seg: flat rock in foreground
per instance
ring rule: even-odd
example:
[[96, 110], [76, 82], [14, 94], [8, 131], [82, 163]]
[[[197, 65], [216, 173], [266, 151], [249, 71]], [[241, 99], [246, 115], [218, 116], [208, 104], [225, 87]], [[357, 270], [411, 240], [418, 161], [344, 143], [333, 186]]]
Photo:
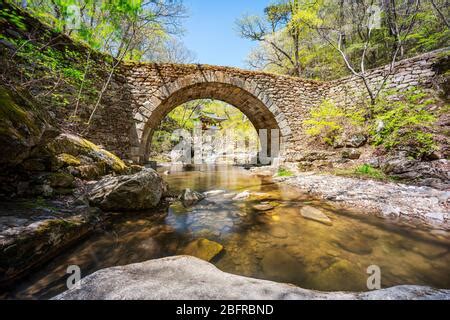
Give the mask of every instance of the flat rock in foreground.
[[81, 288], [68, 290], [52, 299], [59, 300], [126, 300], [130, 299], [149, 300], [174, 299], [216, 299], [221, 300], [228, 299], [232, 300], [241, 299], [340, 299], [450, 299], [450, 290], [441, 290], [420, 286], [398, 286], [385, 289], [362, 293], [334, 292], [322, 292], [300, 288], [292, 285], [234, 275], [220, 271], [213, 265], [205, 261], [189, 256], [175, 256], [124, 266], [114, 267], [100, 270], [82, 279]]

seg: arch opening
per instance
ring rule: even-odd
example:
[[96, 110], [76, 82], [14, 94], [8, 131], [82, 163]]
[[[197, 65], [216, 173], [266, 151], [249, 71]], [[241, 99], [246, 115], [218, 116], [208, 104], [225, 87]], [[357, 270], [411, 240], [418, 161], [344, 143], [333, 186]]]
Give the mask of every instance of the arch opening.
[[203, 99], [218, 100], [233, 106], [245, 115], [260, 135], [260, 144], [265, 146], [266, 149], [261, 151], [259, 155], [265, 157], [265, 165], [282, 155], [284, 148], [283, 144], [286, 139], [287, 134], [280, 124], [284, 120], [284, 115], [279, 112], [272, 112], [277, 109], [273, 107], [273, 103], [267, 98], [261, 99], [261, 94], [258, 96], [243, 88], [229, 83], [215, 82], [201, 82], [188, 85], [175, 90], [164, 99], [152, 105], [148, 104], [145, 110], [151, 110], [141, 122], [144, 122], [139, 145], [139, 162], [142, 163], [148, 160], [151, 149], [153, 134], [163, 120], [173, 109], [190, 101]]
[[176, 156], [180, 156], [178, 147], [194, 136], [202, 140], [202, 146], [200, 150], [194, 146], [191, 150], [190, 158], [197, 156], [195, 163], [199, 163], [216, 164], [230, 164], [245, 165], [253, 162], [261, 148], [258, 133], [248, 118], [238, 109], [223, 101], [211, 99], [201, 99], [187, 102], [175, 108], [164, 118], [159, 127], [154, 130], [149, 151], [150, 160], [160, 162], [184, 162]]

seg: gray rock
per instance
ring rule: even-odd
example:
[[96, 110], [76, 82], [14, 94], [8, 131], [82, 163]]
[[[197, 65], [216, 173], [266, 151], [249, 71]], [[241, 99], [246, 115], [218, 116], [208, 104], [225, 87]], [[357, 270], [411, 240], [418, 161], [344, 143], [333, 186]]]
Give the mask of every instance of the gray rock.
[[105, 177], [96, 183], [88, 194], [89, 203], [106, 211], [115, 210], [139, 210], [148, 209], [156, 206], [159, 202], [163, 193], [166, 189], [166, 185], [160, 176], [153, 169], [145, 168], [139, 172], [131, 175], [116, 176], [116, 177], [111, 176]]
[[188, 188], [182, 191], [179, 197], [179, 199], [183, 205], [183, 206], [188, 207], [192, 206], [205, 198], [203, 194]]
[[367, 138], [365, 135], [361, 134], [355, 134], [346, 139], [346, 143], [344, 144], [348, 147], [351, 147], [356, 148], [360, 147], [365, 144], [366, 140], [367, 142]]
[[355, 160], [360, 158], [361, 154], [361, 152], [355, 149], [349, 149], [342, 151], [342, 158], [345, 159], [350, 159]]
[[150, 260], [145, 262], [110, 268], [100, 270], [86, 277], [81, 280], [81, 288], [73, 288], [53, 298], [57, 300], [128, 300], [132, 299], [149, 300], [176, 299], [193, 299], [198, 300], [207, 299], [228, 300], [249, 299], [263, 299], [279, 300], [299, 299], [303, 300], [318, 299], [382, 299], [389, 300], [396, 299], [400, 300], [413, 299], [450, 299], [450, 290], [441, 289], [441, 290], [423, 286], [397, 286], [385, 289], [359, 293], [355, 292], [323, 292], [305, 289], [288, 284], [245, 277], [222, 272], [213, 265], [200, 259], [188, 256], [176, 256], [160, 259]]
[[260, 204], [253, 205], [252, 209], [259, 211], [266, 211], [270, 210], [274, 208], [275, 207], [269, 204], [264, 203], [260, 203]]
[[308, 161], [308, 162], [320, 160], [326, 160], [330, 158], [336, 154], [334, 152], [322, 151], [306, 151], [299, 156], [294, 160], [299, 161]]
[[439, 225], [445, 228], [450, 228], [449, 223], [449, 210], [445, 202], [447, 198], [447, 193], [439, 190], [428, 187], [420, 187], [396, 183], [389, 183], [371, 180], [366, 180], [328, 175], [315, 175], [304, 173], [283, 181], [294, 186], [305, 192], [321, 198], [337, 202], [349, 207], [361, 208], [363, 213], [376, 213], [385, 216], [389, 216], [393, 215], [402, 219], [409, 220], [414, 219], [418, 222], [423, 222], [434, 225]]
[[233, 197], [232, 200], [243, 200], [249, 197], [250, 196], [250, 192], [247, 190], [246, 190], [242, 192]]
[[387, 174], [398, 179], [409, 181], [411, 181], [443, 190], [450, 189], [450, 162], [445, 159], [430, 161], [421, 161], [408, 158], [400, 154], [399, 156], [388, 158], [381, 162], [380, 165], [381, 169]]

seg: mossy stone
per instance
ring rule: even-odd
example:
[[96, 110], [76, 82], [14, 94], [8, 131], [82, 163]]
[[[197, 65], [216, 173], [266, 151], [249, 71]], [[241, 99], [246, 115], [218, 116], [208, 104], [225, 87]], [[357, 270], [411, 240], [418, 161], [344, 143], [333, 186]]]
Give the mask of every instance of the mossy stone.
[[62, 165], [71, 166], [77, 166], [81, 164], [81, 160], [78, 158], [72, 155], [66, 153], [62, 153], [57, 156], [58, 160], [62, 162], [64, 164]]
[[183, 251], [183, 254], [188, 255], [194, 256], [203, 260], [207, 261], [211, 260], [223, 250], [223, 246], [216, 242], [209, 240], [205, 238], [201, 238], [193, 241], [188, 244]]

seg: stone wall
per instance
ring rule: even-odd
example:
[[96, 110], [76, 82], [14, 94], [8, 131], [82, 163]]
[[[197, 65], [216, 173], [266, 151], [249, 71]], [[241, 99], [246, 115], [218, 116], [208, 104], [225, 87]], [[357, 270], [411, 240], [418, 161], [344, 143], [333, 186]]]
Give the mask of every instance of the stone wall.
[[[330, 82], [321, 82], [265, 73], [218, 66], [139, 63], [130, 63], [122, 65], [121, 72], [126, 78], [126, 83], [121, 84], [122, 90], [126, 87], [130, 94], [129, 105], [121, 117], [115, 117], [109, 108], [105, 110], [104, 116], [100, 116], [101, 122], [98, 126], [102, 135], [112, 137], [117, 135], [126, 136], [128, 129], [129, 143], [114, 146], [108, 141], [108, 147], [127, 155], [136, 161], [142, 161], [147, 155], [150, 146], [152, 133], [167, 113], [177, 106], [190, 100], [204, 98], [211, 98], [225, 101], [235, 106], [248, 116], [257, 129], [280, 129], [283, 156], [288, 160], [295, 160], [295, 154], [305, 148], [306, 137], [302, 126], [303, 120], [308, 117], [310, 108], [319, 104], [326, 98], [340, 105], [350, 105], [367, 96], [362, 80], [355, 76], [351, 76]], [[389, 88], [403, 90], [413, 86], [430, 87], [436, 74], [434, 67], [441, 54], [441, 50], [428, 53], [398, 62], [395, 67], [395, 74], [389, 77], [385, 87]], [[387, 66], [369, 71], [369, 80], [372, 85], [380, 81]], [[133, 119], [128, 127], [124, 124]], [[115, 90], [121, 91], [120, 85]], [[114, 121], [116, 126], [110, 126]], [[117, 136], [116, 141], [121, 141]]]
[[[387, 78], [384, 88], [395, 90], [406, 90], [409, 88], [417, 86], [427, 88], [432, 87], [434, 78], [438, 72], [434, 66], [440, 61], [441, 55], [446, 49], [441, 49], [399, 61], [395, 65], [393, 74]], [[367, 101], [369, 97], [362, 80], [356, 76], [350, 76], [340, 79], [324, 83], [324, 98], [331, 100], [340, 105], [345, 105], [354, 104], [358, 100], [363, 99]], [[390, 66], [385, 66], [368, 71], [368, 82], [371, 88], [379, 88], [385, 74], [389, 73]]]

